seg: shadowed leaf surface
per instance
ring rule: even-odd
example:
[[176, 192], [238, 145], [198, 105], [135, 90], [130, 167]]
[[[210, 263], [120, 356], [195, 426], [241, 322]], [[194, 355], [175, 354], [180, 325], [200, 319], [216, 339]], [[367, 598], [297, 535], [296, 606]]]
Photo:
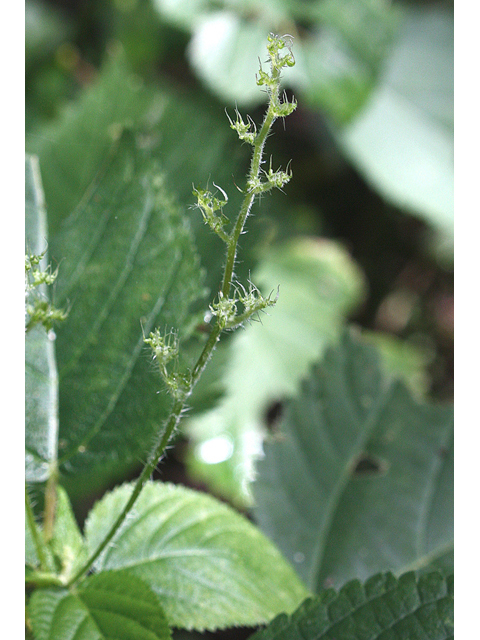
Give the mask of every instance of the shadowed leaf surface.
[[287, 407], [276, 438], [265, 444], [265, 457], [258, 465], [258, 478], [254, 485], [255, 515], [261, 527], [279, 546], [311, 589], [317, 592], [329, 585], [340, 586], [352, 578], [366, 579], [375, 572], [387, 570], [401, 571], [425, 566], [453, 549], [453, 409], [448, 406], [434, 406], [415, 402], [402, 384], [386, 377], [380, 368], [375, 350], [346, 335], [341, 345], [328, 351], [322, 363], [314, 368], [304, 383], [301, 394]]
[[261, 322], [253, 322], [237, 332], [229, 345], [230, 358], [222, 378], [226, 391], [225, 395], [214, 409], [188, 423], [187, 430], [195, 444], [189, 462], [191, 469], [216, 491], [241, 504], [251, 504], [250, 484], [253, 474], [253, 463], [261, 451], [261, 444], [265, 431], [265, 414], [272, 403], [294, 395], [311, 362], [316, 360], [328, 344], [338, 336], [347, 313], [358, 304], [364, 293], [364, 281], [361, 273], [346, 251], [332, 242], [310, 238], [300, 238], [271, 249], [253, 273], [252, 281], [260, 286], [265, 296], [279, 287], [278, 302], [267, 314], [260, 317]]
[[291, 617], [279, 616], [266, 628], [255, 633], [249, 640], [406, 640], [442, 640], [453, 639], [453, 576], [447, 579], [439, 573], [431, 573], [418, 579], [412, 571], [397, 579], [391, 574], [375, 575], [363, 584], [358, 581], [350, 581], [337, 593], [332, 589], [322, 592], [317, 598], [305, 601]]

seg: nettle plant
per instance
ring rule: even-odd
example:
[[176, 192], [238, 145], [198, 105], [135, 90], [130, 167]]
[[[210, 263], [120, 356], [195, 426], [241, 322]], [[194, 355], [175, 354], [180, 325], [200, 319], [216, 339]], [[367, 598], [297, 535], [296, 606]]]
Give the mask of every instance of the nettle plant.
[[[194, 388], [224, 332], [244, 326], [277, 303], [278, 289], [264, 297], [252, 281], [241, 283], [235, 278], [238, 244], [255, 199], [274, 189], [282, 189], [292, 177], [290, 169], [275, 169], [272, 160], [265, 162], [264, 147], [274, 122], [293, 113], [297, 104], [280, 91], [281, 71], [294, 65], [291, 37], [268, 36], [268, 72], [260, 66], [256, 82], [268, 94], [268, 106], [260, 128], [236, 111], [229, 125], [253, 151], [237, 219], [228, 218], [228, 196], [213, 182], [214, 191], [193, 188], [203, 219], [225, 245], [226, 255], [220, 288], [208, 308], [208, 335], [195, 365], [185, 366], [178, 330], [153, 328], [154, 319], [177, 317], [187, 326], [188, 304], [175, 299], [175, 285], [199, 265], [189, 252], [185, 229], [165, 193], [163, 179], [149, 167], [139, 182], [149, 191], [137, 231], [128, 246], [111, 246], [127, 256], [116, 285], [104, 288], [99, 274], [108, 268], [104, 255], [100, 271], [91, 257], [107, 224], [122, 224], [124, 176], [133, 174], [130, 160], [115, 167], [121, 188], [115, 183], [119, 206], [97, 219], [102, 193], [83, 208], [81, 225], [90, 241], [78, 248], [79, 210], [70, 216], [56, 238], [71, 238], [72, 267], [60, 265], [67, 272], [56, 293], [63, 301], [73, 290], [81, 301], [80, 275], [91, 260], [86, 309], [93, 319], [90, 333], [78, 344], [58, 332], [61, 377], [74, 393], [67, 409], [75, 421], [78, 381], [87, 376], [93, 390], [113, 384], [114, 400], [98, 410], [94, 403], [72, 430], [74, 445], [69, 448], [59, 435], [54, 323], [67, 316], [49, 303], [47, 289], [57, 277], [46, 268], [46, 221], [37, 160], [27, 158], [27, 238], [26, 283], [27, 374], [26, 535], [27, 635], [40, 640], [86, 639], [153, 640], [172, 638], [173, 628], [199, 632], [237, 626], [268, 625], [254, 632], [255, 640], [343, 638], [453, 638], [453, 579], [437, 568], [450, 552], [449, 531], [441, 524], [449, 507], [445, 458], [449, 456], [451, 413], [440, 407], [417, 407], [404, 388], [384, 378], [373, 349], [349, 335], [318, 364], [282, 418], [281, 436], [266, 444], [255, 490], [255, 525], [231, 507], [206, 494], [150, 479], [174, 436]], [[96, 460], [95, 438], [106, 424], [109, 443], [129, 435], [115, 430], [115, 412], [125, 375], [115, 373], [119, 347], [132, 329], [111, 312], [136, 265], [133, 256], [140, 266], [134, 285], [141, 291], [143, 277], [152, 281], [156, 259], [161, 255], [164, 286], [150, 310], [142, 315], [142, 341], [132, 342], [136, 356], [147, 343], [172, 401], [138, 479], [114, 489], [98, 500], [87, 517], [83, 534], [77, 525], [67, 493], [60, 483], [60, 468], [73, 471]], [[418, 514], [400, 515], [395, 526], [399, 532], [379, 544], [378, 516], [394, 486], [399, 486], [410, 477], [409, 499], [412, 506], [420, 493]], [[114, 316], [111, 348], [102, 346], [109, 377], [89, 357], [85, 346], [102, 325], [107, 336], [109, 316]], [[371, 492], [362, 470], [368, 463], [391, 483]], [[428, 427], [415, 445], [417, 459], [397, 445], [412, 436], [419, 423]], [[86, 318], [75, 320], [76, 300], [72, 301], [67, 318], [77, 336]], [[164, 216], [160, 234], [145, 232], [158, 211]], [[357, 555], [349, 553], [348, 535], [357, 536], [364, 531]], [[362, 515], [348, 507], [349, 503], [364, 500]], [[125, 371], [134, 376], [134, 361], [126, 359]], [[170, 251], [172, 234], [183, 250]], [[130, 407], [123, 407], [122, 422], [127, 425]], [[150, 304], [149, 295], [139, 293], [142, 304]], [[336, 589], [326, 588], [334, 575]], [[404, 425], [397, 418], [409, 413]], [[128, 144], [120, 135], [115, 144]], [[319, 510], [317, 500], [327, 500]]]

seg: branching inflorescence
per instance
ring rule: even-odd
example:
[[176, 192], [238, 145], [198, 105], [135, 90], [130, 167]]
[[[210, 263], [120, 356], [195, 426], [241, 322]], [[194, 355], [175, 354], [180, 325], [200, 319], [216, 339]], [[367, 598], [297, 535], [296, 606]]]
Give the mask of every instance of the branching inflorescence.
[[185, 372], [178, 372], [179, 339], [174, 331], [162, 333], [158, 328], [144, 340], [151, 348], [160, 373], [173, 397], [173, 403], [169, 418], [136, 483], [127, 503], [101, 543], [85, 564], [68, 583], [73, 584], [85, 575], [115, 535], [135, 503], [142, 489], [160, 460], [172, 435], [179, 424], [187, 400], [210, 358], [223, 331], [235, 329], [263, 310], [275, 304], [277, 297], [264, 297], [253, 283], [248, 282], [248, 289], [233, 278], [238, 242], [256, 197], [275, 188], [282, 189], [292, 177], [289, 167], [285, 170], [273, 170], [271, 159], [268, 171], [262, 169], [265, 143], [272, 126], [277, 119], [290, 115], [296, 109], [296, 100], [289, 101], [284, 93], [280, 94], [281, 69], [295, 65], [290, 35], [281, 37], [270, 34], [267, 43], [269, 71], [264, 70], [261, 63], [256, 79], [259, 86], [264, 87], [268, 96], [268, 105], [263, 122], [259, 130], [248, 115], [246, 123], [236, 108], [234, 121], [227, 115], [231, 128], [236, 131], [240, 140], [252, 145], [252, 158], [243, 193], [244, 198], [234, 223], [223, 213], [228, 201], [227, 194], [214, 183], [222, 198], [207, 190], [194, 188], [193, 193], [197, 199], [196, 208], [200, 209], [205, 222], [226, 245], [226, 259], [222, 281], [218, 294], [209, 306], [210, 313], [215, 320], [205, 345], [195, 365]]

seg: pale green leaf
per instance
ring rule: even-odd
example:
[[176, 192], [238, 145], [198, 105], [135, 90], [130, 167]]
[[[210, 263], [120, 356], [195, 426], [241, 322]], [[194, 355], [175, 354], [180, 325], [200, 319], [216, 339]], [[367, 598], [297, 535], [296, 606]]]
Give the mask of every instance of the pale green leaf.
[[180, 2], [177, 0], [154, 0], [153, 3], [163, 19], [174, 24], [176, 26], [188, 30], [193, 30], [197, 23], [209, 13], [209, 0], [183, 0]]
[[34, 591], [29, 604], [28, 611], [36, 640], [134, 640], [169, 640], [171, 636], [166, 619], [157, 597], [145, 583], [126, 572], [105, 573], [87, 578], [75, 591], [45, 589]]
[[[174, 626], [199, 630], [221, 628], [236, 625], [253, 625], [268, 621], [281, 611], [292, 611], [308, 594], [294, 572], [277, 550], [254, 525], [232, 509], [205, 494], [169, 484], [150, 483], [145, 486], [132, 511], [112, 543], [102, 555], [96, 565], [96, 571], [118, 571], [126, 569], [146, 582], [156, 593], [170, 623]], [[86, 522], [86, 538], [90, 551], [96, 549], [131, 494], [132, 485], [124, 485], [104, 497], [95, 505]]]
[[339, 586], [353, 578], [366, 579], [375, 572], [389, 570], [398, 572], [427, 566], [453, 548], [453, 409], [449, 406], [438, 406], [416, 403], [403, 385], [384, 376], [372, 347], [346, 336], [341, 345], [328, 351], [322, 363], [314, 368], [304, 383], [301, 394], [288, 406], [276, 437], [265, 443], [265, 457], [258, 465], [258, 478], [254, 485], [257, 521], [295, 566], [309, 587], [316, 592], [329, 585]]
[[265, 415], [272, 404], [296, 393], [301, 378], [305, 375], [309, 365], [320, 356], [329, 341], [338, 336], [346, 314], [361, 300], [364, 290], [363, 277], [345, 250], [335, 243], [311, 238], [304, 238], [288, 242], [283, 246], [270, 250], [253, 273], [252, 280], [267, 295], [279, 287], [278, 303], [258, 322], [254, 322], [237, 332], [229, 345], [230, 357], [222, 378], [226, 394], [214, 409], [188, 422], [187, 431], [193, 440], [193, 451], [189, 464], [194, 473], [209, 483], [214, 490], [241, 504], [251, 503], [250, 483], [252, 479], [254, 461], [261, 452], [261, 445], [266, 426]]
[[56, 486], [56, 501], [55, 518], [52, 539], [50, 543], [52, 550], [59, 560], [61, 565], [61, 575], [67, 581], [78, 567], [86, 561], [86, 549], [83, 538], [73, 513], [67, 493], [61, 486]]
[[339, 133], [339, 140], [348, 155], [367, 179], [386, 199], [402, 209], [419, 216], [451, 239], [453, 230], [453, 14], [446, 10], [436, 7], [411, 9], [405, 20], [396, 43], [378, 85], [373, 92], [367, 105], [353, 121]]
[[[55, 462], [57, 453], [58, 423], [58, 381], [54, 345], [55, 333], [46, 331], [40, 323], [27, 332], [25, 340], [25, 463], [26, 481], [31, 482], [42, 482], [48, 478], [50, 466]], [[25, 163], [25, 245], [27, 255], [40, 255], [47, 250], [47, 220], [38, 159], [34, 156], [26, 156]], [[35, 288], [35, 294], [40, 296], [45, 300], [49, 299], [46, 285], [42, 284]], [[48, 259], [46, 252], [38, 266], [42, 270], [47, 269]], [[26, 302], [30, 302], [33, 292], [27, 297]]]
[[218, 11], [203, 19], [195, 30], [188, 49], [189, 60], [196, 73], [218, 96], [232, 104], [236, 103], [244, 105], [258, 104], [265, 101], [265, 95], [256, 84], [255, 77], [259, 67], [259, 58], [265, 61], [266, 51], [266, 37], [270, 28], [259, 20], [247, 21], [232, 11]]
[[438, 573], [431, 573], [417, 579], [412, 571], [397, 579], [391, 574], [375, 575], [363, 584], [358, 581], [348, 582], [338, 593], [331, 589], [324, 591], [316, 598], [305, 601], [292, 616], [279, 616], [267, 627], [250, 636], [250, 640], [404, 640], [442, 640], [453, 639], [453, 576], [447, 579]]
[[284, 26], [298, 19], [309, 27], [295, 34], [294, 49], [296, 65], [285, 74], [285, 83], [303, 94], [303, 98], [326, 111], [338, 121], [346, 120], [361, 106], [373, 85], [382, 57], [392, 37], [396, 23], [397, 9], [384, 0], [331, 0], [318, 3], [292, 3], [285, 0], [266, 0], [261, 3], [250, 0], [235, 2], [221, 2], [215, 7], [202, 0], [192, 0], [180, 3], [169, 0], [156, 0], [155, 5], [164, 19], [193, 33], [188, 48], [189, 60], [199, 78], [220, 98], [239, 105], [256, 105], [266, 100], [253, 79], [258, 71], [259, 60], [266, 61], [265, 40], [269, 31], [283, 34]]

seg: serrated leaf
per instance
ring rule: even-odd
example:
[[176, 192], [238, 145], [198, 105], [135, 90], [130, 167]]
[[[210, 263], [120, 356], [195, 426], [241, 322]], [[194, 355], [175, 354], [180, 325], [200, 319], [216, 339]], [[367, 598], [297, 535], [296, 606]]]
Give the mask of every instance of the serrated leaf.
[[169, 640], [171, 636], [166, 619], [157, 597], [145, 583], [126, 572], [105, 573], [87, 578], [73, 593], [63, 589], [46, 589], [38, 590], [32, 595], [28, 610], [32, 627], [37, 640], [71, 640], [111, 640]]
[[350, 581], [337, 593], [332, 589], [322, 592], [317, 598], [305, 601], [291, 617], [281, 616], [273, 621], [268, 627], [255, 633], [249, 640], [365, 640], [393, 640], [399, 638], [411, 640], [443, 640], [453, 638], [453, 579], [447, 579], [437, 573], [431, 573], [418, 579], [411, 571], [397, 579], [392, 574], [376, 575], [362, 584], [358, 581]]
[[265, 444], [265, 458], [257, 465], [258, 477], [254, 487], [257, 520], [262, 528], [278, 545], [311, 589], [318, 592], [326, 585], [340, 586], [351, 578], [365, 579], [375, 572], [389, 570], [399, 572], [426, 565], [453, 548], [453, 454], [452, 441], [453, 411], [451, 407], [417, 404], [400, 382], [391, 382], [383, 375], [375, 350], [346, 335], [341, 345], [328, 351], [323, 362], [315, 367], [304, 383], [301, 394], [290, 404], [280, 425], [278, 437]]
[[48, 219], [50, 235], [54, 237], [65, 219], [75, 210], [85, 196], [92, 196], [89, 190], [94, 190], [112, 158], [116, 142], [125, 128], [133, 126], [143, 121], [152, 102], [152, 94], [144, 88], [141, 79], [130, 73], [120, 53], [116, 52], [107, 58], [95, 82], [78, 96], [76, 101], [69, 105], [58, 119], [27, 137], [27, 149], [39, 156], [42, 169], [43, 186], [48, 206]]
[[93, 483], [101, 483], [106, 474], [136, 462], [151, 445], [153, 434], [157, 432], [170, 403], [167, 393], [157, 394], [163, 383], [155, 372], [142, 338], [156, 325], [178, 329], [181, 339], [187, 332], [189, 306], [201, 293], [201, 273], [188, 224], [165, 185], [162, 172], [148, 151], [148, 145], [131, 122], [132, 131], [126, 129], [129, 118], [139, 123], [151, 101], [151, 95], [138, 86], [119, 61], [107, 65], [97, 84], [84, 94], [72, 110], [41, 139], [40, 150], [46, 169], [45, 186], [54, 233], [50, 243], [51, 256], [61, 266], [56, 285], [56, 298], [62, 306], [71, 306], [68, 319], [58, 330], [57, 348], [60, 382], [60, 469], [71, 474], [95, 468], [103, 472], [91, 477]]
[[61, 574], [64, 579], [68, 580], [74, 572], [75, 569], [80, 567], [86, 560], [86, 549], [83, 537], [80, 531], [71, 507], [70, 501], [66, 492], [61, 486], [56, 486], [56, 502], [55, 517], [52, 540], [50, 542], [51, 548], [60, 561], [61, 565]]
[[308, 366], [321, 355], [327, 344], [338, 336], [345, 316], [362, 299], [364, 284], [362, 275], [347, 253], [337, 243], [309, 238], [301, 238], [270, 250], [253, 274], [252, 281], [261, 287], [265, 296], [279, 287], [279, 297], [277, 303], [261, 321], [249, 325], [235, 334], [229, 346], [230, 358], [224, 373], [225, 396], [213, 410], [187, 423], [187, 432], [193, 440], [193, 452], [189, 462], [191, 470], [205, 481], [217, 492], [241, 504], [251, 504], [250, 484], [253, 476], [253, 463], [261, 452], [261, 444], [266, 428], [265, 415], [271, 404], [295, 394]]
[[397, 206], [422, 218], [451, 239], [453, 231], [453, 13], [437, 8], [411, 8], [404, 22], [397, 41], [380, 80], [367, 105], [353, 121], [338, 134], [339, 140], [348, 155], [371, 184], [388, 200]]
[[[95, 571], [119, 571], [125, 569], [143, 580], [156, 592], [169, 621], [174, 626], [197, 630], [221, 628], [236, 625], [255, 625], [269, 620], [280, 611], [292, 611], [307, 594], [292, 568], [285, 562], [277, 550], [256, 527], [229, 507], [204, 494], [171, 484], [150, 483], [145, 486], [132, 511], [110, 547], [101, 555]], [[95, 550], [124, 505], [132, 489], [132, 485], [124, 485], [104, 497], [95, 505], [86, 522], [85, 536], [90, 550]]]
[[[58, 430], [58, 383], [53, 332], [48, 334], [44, 327], [38, 324], [27, 332], [25, 340], [25, 470], [27, 482], [41, 482], [47, 480], [51, 466], [56, 461]], [[26, 155], [25, 164], [25, 245], [27, 255], [40, 255], [47, 249], [47, 221], [38, 158]], [[42, 284], [35, 288], [45, 300], [49, 299], [46, 285]], [[46, 252], [38, 266], [43, 270], [47, 269], [48, 257]]]

